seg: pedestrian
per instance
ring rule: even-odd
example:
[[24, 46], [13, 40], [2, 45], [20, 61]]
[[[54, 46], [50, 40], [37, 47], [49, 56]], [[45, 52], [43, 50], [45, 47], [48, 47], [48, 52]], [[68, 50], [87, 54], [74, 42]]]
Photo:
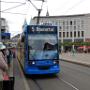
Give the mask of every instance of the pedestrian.
[[2, 51], [7, 48], [3, 45], [0, 45], [0, 70], [2, 71], [3, 75], [8, 74], [8, 67], [5, 56], [4, 55]]
[[10, 49], [11, 51], [12, 56], [11, 54], [12, 57], [10, 58], [15, 58], [15, 48], [14, 47], [10, 47], [12, 48]]
[[14, 46], [13, 51], [13, 58], [16, 58], [16, 48]]
[[11, 64], [12, 54], [10, 48], [7, 48], [6, 51], [7, 61], [8, 67], [12, 66], [9, 64]]

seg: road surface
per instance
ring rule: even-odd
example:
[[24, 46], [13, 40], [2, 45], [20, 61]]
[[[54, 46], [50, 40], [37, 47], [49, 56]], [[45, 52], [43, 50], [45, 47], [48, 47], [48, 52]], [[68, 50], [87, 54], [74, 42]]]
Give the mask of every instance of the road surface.
[[18, 61], [16, 60], [14, 60], [14, 67], [15, 83], [15, 90], [90, 90], [90, 68], [88, 67], [83, 66], [79, 65], [66, 62], [62, 61], [60, 61], [61, 68], [61, 72], [56, 76], [39, 76], [35, 77], [37, 76], [30, 77], [32, 76], [25, 77], [20, 66], [19, 65]]

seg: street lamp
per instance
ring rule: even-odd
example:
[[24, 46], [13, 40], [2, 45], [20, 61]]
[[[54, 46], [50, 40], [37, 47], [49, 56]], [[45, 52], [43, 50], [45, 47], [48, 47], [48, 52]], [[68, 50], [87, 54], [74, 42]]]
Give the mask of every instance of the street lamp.
[[38, 9], [38, 15], [37, 20], [37, 24], [39, 24], [39, 19], [40, 21], [39, 17], [40, 18], [41, 9]]

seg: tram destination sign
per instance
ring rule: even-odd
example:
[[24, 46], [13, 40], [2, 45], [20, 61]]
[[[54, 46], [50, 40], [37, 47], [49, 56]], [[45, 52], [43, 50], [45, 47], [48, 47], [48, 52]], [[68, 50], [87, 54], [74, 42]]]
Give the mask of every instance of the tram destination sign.
[[29, 30], [30, 30], [30, 33], [56, 33], [56, 28], [54, 27], [39, 27], [31, 26]]

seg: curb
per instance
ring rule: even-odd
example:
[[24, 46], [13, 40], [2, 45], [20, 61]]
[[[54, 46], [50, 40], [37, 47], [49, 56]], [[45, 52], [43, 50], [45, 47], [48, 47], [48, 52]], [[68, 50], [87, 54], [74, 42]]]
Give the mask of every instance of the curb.
[[85, 63], [81, 62], [74, 61], [62, 59], [59, 60], [63, 61], [76, 64], [88, 67], [90, 67], [90, 64]]

